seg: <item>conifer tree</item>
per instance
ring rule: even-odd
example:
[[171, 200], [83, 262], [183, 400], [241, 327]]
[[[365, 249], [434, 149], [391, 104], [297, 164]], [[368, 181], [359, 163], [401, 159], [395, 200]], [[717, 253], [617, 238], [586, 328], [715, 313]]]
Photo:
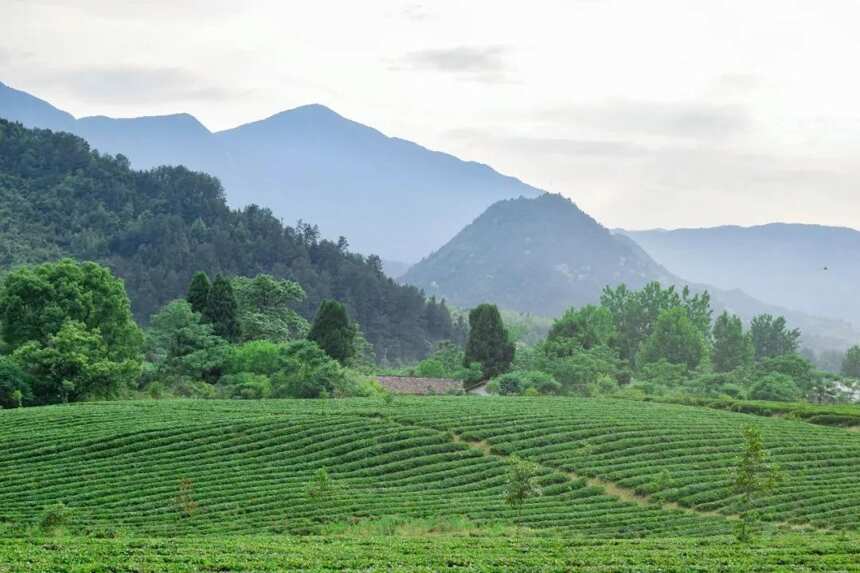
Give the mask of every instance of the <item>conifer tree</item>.
[[186, 299], [191, 306], [193, 311], [202, 314], [206, 314], [206, 310], [208, 305], [208, 299], [211, 288], [210, 280], [205, 272], [197, 272], [190, 283]]
[[491, 378], [508, 371], [513, 361], [515, 349], [514, 344], [510, 341], [498, 309], [494, 304], [482, 304], [470, 311], [469, 318], [470, 331], [468, 337], [465, 350], [464, 363], [466, 367], [476, 362], [481, 365], [483, 375], [485, 379]]
[[207, 301], [206, 311], [203, 316], [213, 325], [213, 330], [215, 334], [231, 342], [236, 342], [240, 337], [240, 328], [238, 318], [238, 306], [230, 280], [219, 274], [212, 284]]
[[355, 353], [355, 343], [356, 329], [349, 319], [345, 307], [339, 302], [332, 300], [324, 300], [320, 306], [308, 336], [309, 340], [313, 341], [330, 356], [345, 366]]

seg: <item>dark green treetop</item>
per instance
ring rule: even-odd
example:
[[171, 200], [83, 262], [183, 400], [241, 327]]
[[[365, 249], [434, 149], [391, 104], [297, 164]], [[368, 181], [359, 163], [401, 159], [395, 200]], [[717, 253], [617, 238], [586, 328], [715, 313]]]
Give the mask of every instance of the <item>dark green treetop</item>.
[[470, 330], [465, 349], [464, 364], [480, 363], [484, 378], [492, 378], [509, 370], [514, 358], [515, 349], [514, 344], [510, 341], [497, 306], [490, 304], [482, 304], [470, 311], [469, 318]]
[[324, 300], [320, 306], [308, 336], [309, 340], [313, 341], [329, 355], [343, 365], [347, 364], [355, 353], [354, 341], [356, 334], [355, 325], [350, 321], [345, 308], [341, 303], [333, 300]]

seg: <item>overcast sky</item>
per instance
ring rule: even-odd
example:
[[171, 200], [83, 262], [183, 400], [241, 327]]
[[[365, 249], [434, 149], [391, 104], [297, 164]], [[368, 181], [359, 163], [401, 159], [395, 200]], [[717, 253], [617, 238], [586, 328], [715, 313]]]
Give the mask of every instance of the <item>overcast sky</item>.
[[634, 228], [756, 224], [780, 220], [860, 227], [860, 78], [858, 72], [860, 1], [581, 0], [512, 2], [488, 1], [238, 1], [0, 0], [0, 81], [38, 96], [75, 115], [133, 116], [189, 111], [213, 130], [224, 129], [307, 103], [323, 103], [345, 116], [385, 132], [491, 166], [541, 188], [568, 196], [607, 226]]

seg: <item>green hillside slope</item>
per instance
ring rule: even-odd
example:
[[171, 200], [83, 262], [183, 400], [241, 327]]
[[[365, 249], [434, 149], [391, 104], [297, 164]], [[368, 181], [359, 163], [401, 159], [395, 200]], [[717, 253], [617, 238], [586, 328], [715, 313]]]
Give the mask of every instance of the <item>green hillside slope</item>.
[[[336, 243], [319, 239], [319, 230], [307, 224], [288, 228], [268, 210], [254, 205], [232, 211], [225, 202], [224, 190], [216, 178], [181, 167], [162, 167], [147, 171], [132, 170], [126, 157], [103, 155], [91, 150], [84, 140], [69, 134], [27, 129], [0, 119], [0, 274], [17, 265], [56, 259], [63, 256], [101, 262], [125, 281], [137, 320], [145, 321], [166, 302], [184, 295], [194, 272], [247, 276], [265, 273], [299, 282], [308, 296], [296, 308], [306, 318], [313, 317], [321, 301], [332, 297], [344, 303], [380, 357], [396, 362], [419, 359], [427, 354], [440, 335], [430, 332], [423, 317], [428, 307], [423, 295], [413, 287], [399, 286], [382, 273], [381, 259], [349, 252], [345, 240]], [[298, 204], [291, 220], [299, 220], [304, 214]]]
[[[750, 423], [761, 427], [766, 445], [787, 476], [780, 488], [763, 501], [764, 518], [778, 525], [797, 524], [832, 529], [856, 529], [860, 523], [860, 485], [855, 478], [860, 454], [860, 434], [802, 423], [675, 405], [588, 399], [400, 398], [390, 407], [378, 400], [227, 402], [182, 401], [106, 403], [0, 412], [0, 428], [6, 453], [0, 472], [0, 521], [13, 531], [34, 525], [43, 508], [60, 501], [73, 510], [72, 531], [82, 533], [115, 530], [137, 535], [308, 533], [324, 530], [327, 524], [392, 516], [421, 517], [464, 516], [479, 523], [513, 523], [539, 530], [562, 529], [576, 535], [608, 537], [697, 536], [731, 532], [731, 520], [712, 512], [734, 513], [736, 507], [727, 486], [741, 443], [741, 429]], [[520, 511], [504, 504], [508, 453], [539, 463], [543, 496], [529, 500]], [[335, 494], [320, 500], [306, 495], [318, 469], [325, 468], [336, 483]], [[197, 510], [187, 517], [178, 501], [181, 480], [187, 480]]]

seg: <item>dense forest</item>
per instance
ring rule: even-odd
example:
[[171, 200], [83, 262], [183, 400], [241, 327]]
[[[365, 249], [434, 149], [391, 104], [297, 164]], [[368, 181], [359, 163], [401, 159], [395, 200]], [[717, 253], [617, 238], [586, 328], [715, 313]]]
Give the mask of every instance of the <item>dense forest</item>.
[[183, 296], [194, 273], [202, 270], [210, 275], [255, 276], [262, 273], [298, 282], [307, 294], [295, 307], [304, 318], [312, 318], [322, 299], [341, 300], [375, 350], [378, 361], [395, 363], [420, 358], [431, 350], [435, 341], [451, 338], [451, 319], [445, 304], [427, 300], [417, 288], [399, 285], [383, 274], [380, 258], [350, 252], [346, 238], [335, 242], [320, 239], [317, 227], [300, 221], [295, 227], [286, 226], [268, 210], [254, 205], [232, 211], [225, 202], [224, 191], [218, 179], [180, 167], [161, 167], [147, 171], [132, 170], [126, 157], [98, 154], [83, 139], [69, 134], [27, 129], [18, 124], [0, 120], [0, 269], [7, 270], [19, 264], [40, 262], [66, 256], [103, 263], [125, 281], [137, 320], [143, 323], [168, 300]]

